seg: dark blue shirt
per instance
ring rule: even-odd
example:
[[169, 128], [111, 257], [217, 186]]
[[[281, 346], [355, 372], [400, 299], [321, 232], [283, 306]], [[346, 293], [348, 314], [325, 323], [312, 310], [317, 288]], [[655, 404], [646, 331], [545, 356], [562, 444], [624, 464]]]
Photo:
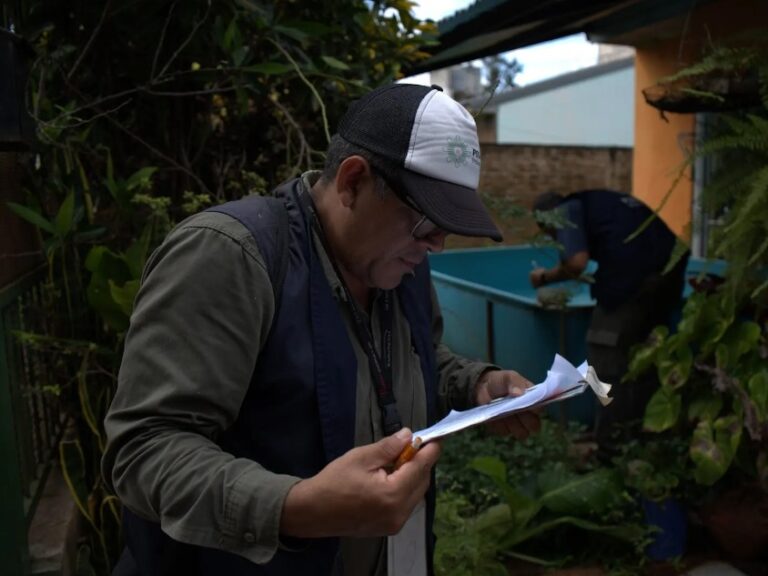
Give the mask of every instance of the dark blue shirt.
[[599, 304], [610, 308], [620, 305], [636, 293], [647, 278], [664, 270], [676, 241], [675, 235], [660, 218], [654, 218], [646, 228], [632, 240], [627, 240], [654, 212], [633, 196], [607, 190], [587, 190], [567, 196], [560, 208], [573, 226], [557, 230], [557, 241], [563, 245], [562, 259], [566, 260], [578, 252], [587, 251], [591, 259], [597, 262], [598, 268], [592, 288], [592, 294]]

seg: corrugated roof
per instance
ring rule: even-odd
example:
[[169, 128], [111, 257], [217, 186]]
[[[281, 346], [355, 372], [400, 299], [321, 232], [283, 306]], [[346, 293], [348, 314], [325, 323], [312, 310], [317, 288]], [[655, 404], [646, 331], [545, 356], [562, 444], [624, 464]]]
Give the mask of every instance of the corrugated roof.
[[478, 0], [470, 6], [438, 22], [439, 45], [423, 48], [433, 56], [406, 71], [408, 75], [437, 69], [577, 33], [587, 33], [590, 38], [601, 41], [633, 29], [678, 16], [712, 0]]

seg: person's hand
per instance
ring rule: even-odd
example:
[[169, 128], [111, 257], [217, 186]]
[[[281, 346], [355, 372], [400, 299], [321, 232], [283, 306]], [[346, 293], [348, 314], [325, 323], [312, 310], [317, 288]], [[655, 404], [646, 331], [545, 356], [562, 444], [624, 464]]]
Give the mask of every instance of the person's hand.
[[543, 268], [534, 268], [529, 274], [529, 280], [531, 284], [534, 288], [538, 288], [546, 284], [546, 275], [547, 269]]
[[395, 471], [390, 471], [400, 453], [412, 440], [412, 432], [406, 428], [373, 444], [353, 449], [330, 463], [316, 475], [295, 484], [288, 493], [283, 506], [280, 530], [282, 535], [298, 537], [330, 537], [334, 536], [377, 537], [395, 534], [401, 529], [416, 506], [422, 499], [430, 484], [432, 468], [440, 455], [440, 443], [431, 442], [420, 449], [411, 460]]
[[[476, 388], [475, 398], [477, 406], [487, 404], [494, 399], [509, 396], [521, 396], [532, 383], [513, 370], [491, 370], [483, 373], [479, 379]], [[538, 413], [532, 410], [516, 413], [490, 422], [486, 425], [490, 432], [500, 435], [511, 435], [519, 440], [523, 440], [540, 429], [540, 419]]]

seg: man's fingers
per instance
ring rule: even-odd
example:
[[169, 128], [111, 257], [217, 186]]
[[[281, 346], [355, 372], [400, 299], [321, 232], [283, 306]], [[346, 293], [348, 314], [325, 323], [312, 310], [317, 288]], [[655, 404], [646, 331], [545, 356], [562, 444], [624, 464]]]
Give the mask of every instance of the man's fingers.
[[386, 437], [373, 444], [355, 449], [361, 453], [361, 455], [370, 468], [386, 467], [393, 464], [401, 453], [412, 440], [412, 431], [407, 428], [403, 428], [396, 433]]
[[491, 399], [511, 395], [518, 396], [524, 393], [526, 389], [533, 385], [530, 381], [513, 371], [499, 371], [487, 374], [487, 391]]
[[519, 440], [524, 440], [533, 434], [539, 431], [541, 425], [539, 416], [532, 412], [526, 411], [493, 421], [488, 426], [490, 433], [497, 435], [510, 435]]
[[541, 420], [538, 413], [532, 412], [523, 412], [518, 415], [520, 421], [522, 425], [529, 434], [538, 433], [541, 427]]

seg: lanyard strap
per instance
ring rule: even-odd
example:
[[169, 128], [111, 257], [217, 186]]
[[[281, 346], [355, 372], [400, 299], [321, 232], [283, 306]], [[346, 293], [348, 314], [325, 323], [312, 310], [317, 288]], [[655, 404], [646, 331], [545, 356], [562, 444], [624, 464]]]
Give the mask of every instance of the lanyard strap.
[[378, 354], [370, 328], [365, 316], [357, 305], [348, 288], [326, 243], [326, 239], [313, 205], [309, 191], [305, 191], [298, 194], [304, 209], [310, 217], [312, 228], [317, 234], [339, 279], [348, 306], [352, 315], [357, 338], [366, 354], [377, 402], [381, 412], [383, 430], [385, 435], [392, 435], [403, 427], [397, 408], [392, 383], [392, 354], [393, 296], [390, 290], [382, 291], [377, 299], [381, 326], [381, 343], [382, 355]]

